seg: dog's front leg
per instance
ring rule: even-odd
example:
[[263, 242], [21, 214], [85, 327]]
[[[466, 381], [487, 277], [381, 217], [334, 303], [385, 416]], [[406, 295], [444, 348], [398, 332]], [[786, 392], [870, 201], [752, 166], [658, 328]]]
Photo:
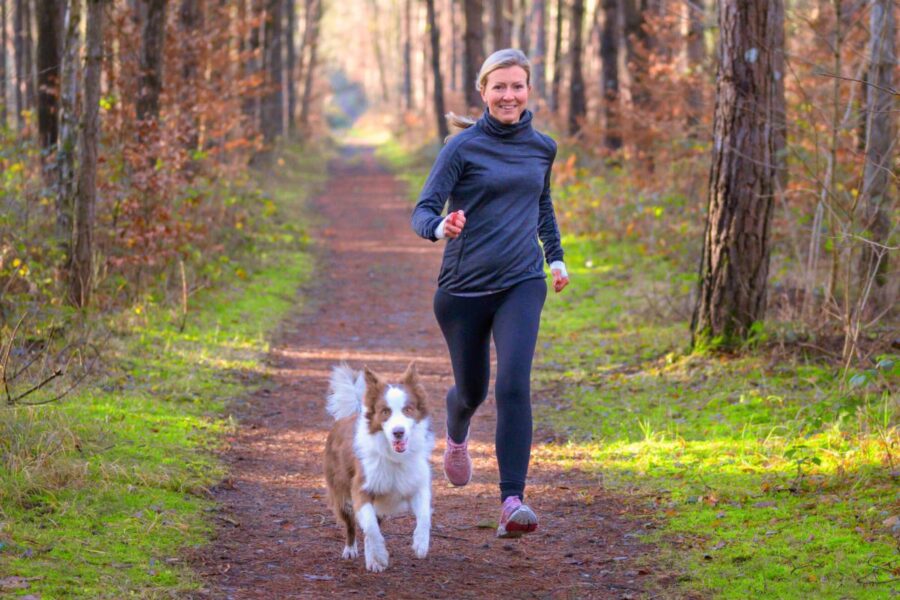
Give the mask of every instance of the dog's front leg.
[[421, 491], [414, 495], [411, 501], [412, 509], [416, 519], [416, 526], [414, 531], [412, 547], [417, 557], [422, 558], [426, 557], [429, 549], [430, 539], [431, 517], [431, 492], [430, 485], [426, 485]]
[[356, 512], [356, 518], [364, 534], [364, 551], [367, 570], [379, 573], [388, 567], [389, 555], [386, 548], [384, 538], [380, 530], [376, 513], [373, 504], [367, 501]]

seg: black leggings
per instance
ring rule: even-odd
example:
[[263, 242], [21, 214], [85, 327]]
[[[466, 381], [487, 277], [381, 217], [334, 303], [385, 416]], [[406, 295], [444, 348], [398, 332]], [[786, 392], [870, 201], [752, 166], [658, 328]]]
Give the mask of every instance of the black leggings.
[[446, 398], [448, 435], [458, 444], [466, 438], [471, 417], [487, 396], [490, 374], [490, 339], [493, 334], [497, 355], [498, 370], [495, 385], [497, 416], [495, 442], [500, 474], [501, 501], [515, 495], [523, 499], [532, 439], [532, 422], [530, 396], [530, 375], [542, 308], [547, 294], [547, 285], [544, 279], [527, 280], [501, 292], [485, 296], [471, 297], [455, 296], [438, 289], [434, 299], [434, 311], [448, 346], [456, 385], [449, 390]]

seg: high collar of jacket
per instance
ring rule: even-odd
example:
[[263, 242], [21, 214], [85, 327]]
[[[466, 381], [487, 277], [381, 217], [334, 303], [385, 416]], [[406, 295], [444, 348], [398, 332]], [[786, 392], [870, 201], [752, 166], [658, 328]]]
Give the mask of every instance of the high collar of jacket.
[[492, 116], [486, 108], [482, 117], [478, 122], [483, 131], [494, 137], [509, 140], [515, 140], [527, 135], [531, 132], [533, 115], [530, 110], [525, 109], [516, 123], [510, 124], [506, 124], [501, 122]]

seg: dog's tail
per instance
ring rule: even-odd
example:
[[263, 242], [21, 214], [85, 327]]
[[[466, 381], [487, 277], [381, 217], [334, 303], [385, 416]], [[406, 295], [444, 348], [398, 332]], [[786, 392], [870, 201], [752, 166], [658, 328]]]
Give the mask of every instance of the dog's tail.
[[363, 398], [365, 393], [365, 382], [363, 373], [354, 371], [345, 363], [341, 363], [341, 365], [334, 367], [330, 379], [330, 387], [326, 407], [328, 412], [337, 420], [360, 413]]

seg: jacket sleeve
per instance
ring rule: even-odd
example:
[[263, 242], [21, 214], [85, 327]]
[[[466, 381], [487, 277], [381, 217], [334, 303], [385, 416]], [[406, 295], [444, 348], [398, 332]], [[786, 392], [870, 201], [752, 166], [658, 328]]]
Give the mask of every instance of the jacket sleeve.
[[550, 187], [552, 168], [556, 155], [556, 147], [554, 143], [552, 156], [545, 175], [544, 187], [539, 202], [539, 214], [538, 233], [544, 249], [545, 260], [549, 264], [555, 261], [564, 261], [564, 254], [560, 239], [560, 234], [551, 198]]
[[438, 240], [434, 233], [442, 218], [443, 208], [462, 173], [463, 167], [463, 161], [459, 151], [460, 145], [451, 143], [442, 148], [432, 168], [421, 192], [411, 218], [411, 224], [413, 229], [420, 237], [434, 241]]

